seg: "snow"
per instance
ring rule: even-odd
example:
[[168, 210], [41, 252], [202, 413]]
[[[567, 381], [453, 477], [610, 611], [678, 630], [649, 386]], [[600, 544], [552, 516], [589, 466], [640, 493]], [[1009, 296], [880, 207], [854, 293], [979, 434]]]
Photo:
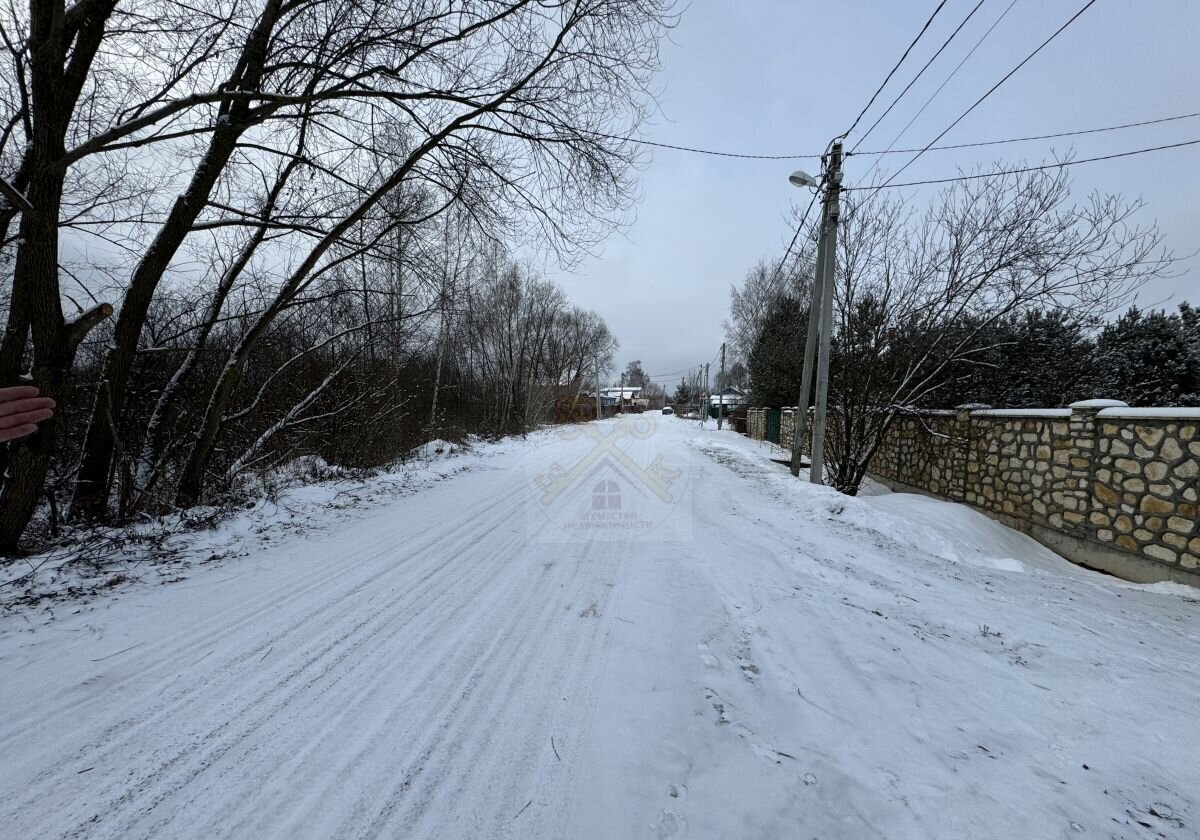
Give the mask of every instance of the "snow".
[[1020, 409], [983, 409], [970, 411], [972, 416], [1019, 417], [1071, 417], [1071, 409], [1032, 408]]
[[1087, 409], [1091, 408], [1098, 409], [1127, 407], [1127, 403], [1119, 400], [1107, 399], [1089, 399], [1071, 403], [1069, 407], [1073, 409]]
[[[1200, 592], [1177, 585], [1136, 585], [1084, 570], [970, 509], [921, 496], [884, 493], [852, 498], [793, 479], [768, 449], [731, 432], [668, 418], [613, 420], [491, 444], [430, 467], [443, 473], [400, 497], [357, 482], [358, 502], [330, 509], [331, 486], [287, 491], [295, 519], [281, 509], [224, 523], [274, 534], [269, 544], [246, 540], [242, 556], [192, 569], [183, 583], [133, 584], [91, 602], [1, 617], [0, 824], [10, 837], [498, 838], [600, 840], [635, 838], [1196, 838], [1200, 819], [1195, 698], [1200, 695]], [[669, 476], [670, 512], [648, 488], [622, 481], [619, 512], [635, 517], [689, 518], [691, 538], [668, 540], [637, 530], [553, 541], [559, 511], [574, 511], [546, 479], [573, 470], [600, 447], [630, 475]], [[591, 499], [597, 475], [586, 471], [580, 499]]]
[[1109, 418], [1146, 419], [1193, 419], [1200, 418], [1200, 407], [1145, 408], [1129, 407], [1118, 407], [1116, 408], [1105, 408], [1098, 412], [1098, 417]]

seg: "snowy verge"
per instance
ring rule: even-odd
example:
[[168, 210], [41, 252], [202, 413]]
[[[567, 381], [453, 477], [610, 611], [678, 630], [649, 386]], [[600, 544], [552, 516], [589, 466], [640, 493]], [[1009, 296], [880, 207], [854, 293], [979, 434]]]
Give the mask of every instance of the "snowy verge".
[[969, 506], [914, 493], [892, 492], [877, 482], [867, 479], [858, 497], [847, 496], [830, 487], [811, 485], [804, 469], [798, 482], [779, 461], [788, 453], [774, 444], [763, 445], [736, 434], [714, 432], [691, 440], [693, 445], [713, 458], [715, 448], [742, 456], [735, 461], [715, 457], [739, 473], [753, 473], [776, 498], [814, 522], [837, 523], [851, 530], [874, 533], [889, 542], [901, 544], [916, 553], [942, 561], [1006, 573], [1042, 573], [1078, 579], [1088, 583], [1200, 599], [1197, 589], [1178, 583], [1137, 584], [1076, 565], [1030, 537]]
[[138, 585], [171, 583], [187, 579], [188, 569], [247, 556], [257, 549], [316, 531], [325, 531], [366, 510], [416, 492], [435, 483], [477, 467], [481, 461], [521, 445], [521, 438], [489, 442], [473, 437], [461, 444], [437, 439], [414, 449], [412, 459], [392, 468], [376, 471], [352, 470], [330, 465], [315, 457], [302, 457], [264, 475], [246, 478], [239, 490], [245, 501], [238, 507], [200, 506], [169, 515], [150, 518], [122, 528], [95, 528], [72, 533], [50, 550], [16, 560], [0, 570], [0, 613], [26, 613], [41, 608], [48, 616], [56, 605], [84, 603]]

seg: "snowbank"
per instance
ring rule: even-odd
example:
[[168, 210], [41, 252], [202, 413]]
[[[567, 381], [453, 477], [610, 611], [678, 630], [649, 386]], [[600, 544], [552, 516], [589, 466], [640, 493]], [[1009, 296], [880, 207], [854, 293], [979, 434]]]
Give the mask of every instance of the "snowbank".
[[236, 510], [203, 505], [180, 513], [143, 520], [125, 528], [105, 528], [76, 533], [55, 549], [26, 558], [0, 571], [0, 612], [71, 601], [85, 601], [144, 582], [176, 582], [185, 579], [192, 567], [245, 556], [287, 538], [343, 526], [348, 518], [475, 467], [481, 461], [524, 445], [519, 439], [489, 443], [474, 438], [465, 445], [437, 439], [417, 448], [413, 460], [394, 469], [375, 472], [346, 469], [314, 456], [300, 457], [264, 473], [246, 475], [238, 491], [252, 499]]

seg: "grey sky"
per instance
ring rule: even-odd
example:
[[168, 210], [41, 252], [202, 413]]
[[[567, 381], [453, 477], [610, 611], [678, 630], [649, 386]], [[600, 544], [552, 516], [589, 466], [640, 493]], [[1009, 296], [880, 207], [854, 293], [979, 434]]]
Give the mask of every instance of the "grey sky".
[[[773, 154], [818, 152], [852, 121], [936, 5], [935, 0], [807, 2], [792, 0], [694, 0], [664, 48], [660, 114], [645, 133], [649, 140], [738, 152]], [[638, 357], [649, 374], [672, 371], [711, 359], [719, 351], [730, 285], [761, 257], [780, 257], [790, 236], [789, 206], [808, 197], [786, 183], [792, 168], [819, 169], [814, 161], [743, 161], [655, 149], [642, 176], [643, 197], [631, 228], [610, 238], [576, 273], [557, 276], [575, 302], [600, 311], [621, 341], [619, 365]], [[1200, 111], [1200, 53], [1194, 48], [1200, 28], [1200, 5], [1184, 0], [1101, 0], [944, 138], [946, 144], [1098, 127]], [[1100, 188], [1146, 199], [1145, 219], [1158, 218], [1169, 246], [1180, 255], [1200, 249], [1200, 146], [1072, 167], [1076, 195]], [[1085, 0], [1017, 0], [1007, 16], [903, 137], [899, 148], [922, 147], [1081, 7]], [[1011, 1], [986, 0], [970, 22], [863, 146], [883, 149]], [[902, 175], [904, 181], [954, 175], [957, 168], [996, 161], [1040, 163], [1070, 148], [1072, 140], [1019, 143], [991, 149], [929, 152]], [[1200, 138], [1200, 118], [1073, 139], [1078, 157], [1088, 157]], [[860, 135], [969, 12], [977, 0], [949, 0], [934, 24], [860, 126]], [[1200, 260], [1186, 260], [1182, 276], [1145, 287], [1139, 301], [1152, 305], [1200, 298]], [[848, 159], [846, 185], [865, 175], [872, 159]], [[902, 165], [907, 155], [889, 156], [890, 171]]]

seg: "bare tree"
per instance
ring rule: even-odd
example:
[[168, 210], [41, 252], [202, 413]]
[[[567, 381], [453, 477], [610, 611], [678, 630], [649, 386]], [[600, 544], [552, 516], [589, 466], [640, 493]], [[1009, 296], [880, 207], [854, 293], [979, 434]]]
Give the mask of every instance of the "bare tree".
[[[497, 428], [518, 426], [536, 414], [529, 397], [536, 387], [611, 361], [612, 336], [588, 326], [591, 351], [567, 339], [572, 312], [560, 293], [535, 278], [473, 291], [490, 249], [497, 278], [516, 269], [503, 255], [507, 242], [535, 242], [568, 265], [619, 222], [633, 195], [637, 145], [625, 140], [643, 120], [661, 32], [673, 23], [670, 0], [569, 0], [555, 5], [519, 0], [442, 0], [399, 4], [383, 0], [263, 0], [252, 6], [221, 1], [201, 15], [189, 4], [158, 0], [125, 11], [110, 0], [32, 0], [28, 20], [10, 8], [0, 18], [0, 34], [15, 73], [0, 75], [0, 167], [37, 212], [0, 211], [0, 271], [12, 257], [12, 293], [2, 302], [8, 323], [0, 350], [0, 381], [24, 377], [32, 348], [32, 380], [62, 402], [73, 372], [94, 386], [95, 402], [85, 425], [68, 413], [26, 446], [12, 449], [0, 516], [0, 549], [13, 550], [36, 507], [52, 458], [59, 477], [79, 463], [72, 512], [86, 518], [128, 513], [171, 490], [181, 504], [199, 499], [210, 476], [222, 479], [282, 447], [330, 445], [328, 400], [362, 398], [374, 419], [412, 410], [414, 390], [429, 393], [428, 427], [447, 388], [456, 411], [490, 390]], [[363, 324], [362, 353], [346, 366], [305, 353], [303, 383], [269, 378], [289, 358], [355, 323]], [[63, 235], [101, 237], [115, 254], [111, 266], [84, 266], [76, 280], [59, 247]], [[454, 228], [471, 231], [472, 243], [451, 261], [469, 278], [435, 281], [448, 252], [433, 245], [441, 214], [453, 210]], [[485, 320], [476, 303], [491, 295], [511, 317], [484, 344], [456, 346], [463, 324]], [[83, 345], [87, 332], [112, 311], [105, 300], [119, 301], [117, 322]], [[62, 303], [78, 292], [93, 299], [68, 321]], [[56, 450], [56, 425], [70, 423], [69, 451]]]
[[1033, 308], [1069, 308], [1078, 316], [1101, 316], [1123, 306], [1143, 282], [1170, 269], [1172, 257], [1163, 251], [1157, 226], [1135, 223], [1142, 203], [1099, 194], [1072, 204], [1066, 172], [1060, 170], [998, 175], [959, 182], [943, 191], [927, 212], [913, 222], [903, 200], [873, 195], [859, 204], [852, 197], [843, 213], [836, 278], [833, 374], [831, 378], [829, 470], [838, 489], [855, 494], [872, 459], [896, 417], [927, 401], [954, 380], [956, 368], [968, 365], [989, 349], [990, 326], [1007, 316]]

